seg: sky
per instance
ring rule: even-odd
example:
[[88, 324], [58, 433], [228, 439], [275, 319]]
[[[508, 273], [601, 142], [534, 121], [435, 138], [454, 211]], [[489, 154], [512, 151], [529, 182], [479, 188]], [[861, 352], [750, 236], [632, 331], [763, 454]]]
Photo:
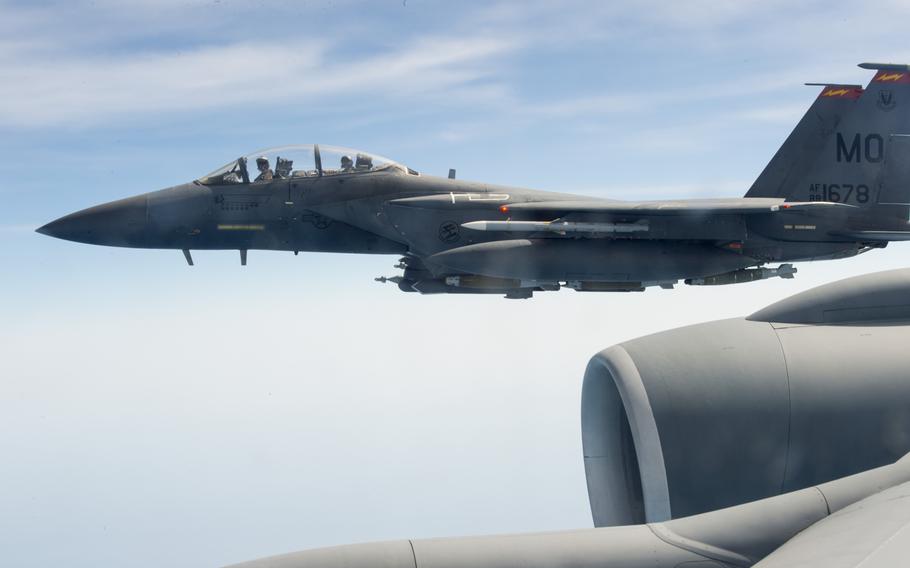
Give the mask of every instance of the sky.
[[905, 266], [909, 249], [899, 244], [852, 259], [799, 265], [797, 278], [715, 288], [684, 287], [633, 294], [544, 293], [524, 302], [492, 297], [406, 295], [372, 277], [394, 274], [395, 257], [250, 252], [249, 266], [241, 267], [236, 252], [195, 252], [196, 267], [188, 267], [179, 252], [96, 248], [34, 234], [35, 228], [75, 209], [188, 181], [256, 148], [311, 142], [361, 148], [439, 176], [456, 167], [459, 178], [624, 199], [742, 196], [818, 92], [802, 82], [867, 82], [871, 75], [855, 66], [862, 61], [910, 62], [905, 26], [910, 6], [900, 1], [793, 3], [773, 0], [728, 2], [432, 1], [233, 2], [229, 0], [73, 1], [63, 3], [0, 1], [0, 391], [0, 544], [4, 566], [214, 566], [304, 548], [374, 540], [591, 527], [582, 463], [579, 410], [582, 373], [590, 356], [610, 345], [659, 330], [748, 313], [789, 295], [842, 277]]

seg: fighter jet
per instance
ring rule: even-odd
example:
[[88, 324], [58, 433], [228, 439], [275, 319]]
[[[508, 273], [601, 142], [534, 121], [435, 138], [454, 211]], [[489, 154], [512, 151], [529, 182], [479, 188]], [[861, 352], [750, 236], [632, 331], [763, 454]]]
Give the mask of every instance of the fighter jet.
[[651, 286], [734, 284], [774, 277], [793, 278], [795, 261], [847, 258], [910, 236], [910, 65], [862, 63], [859, 67], [877, 71], [866, 89], [855, 85], [826, 84], [803, 118], [743, 198], [631, 202], [463, 181], [451, 169], [447, 178], [425, 175], [396, 162], [363, 152], [319, 145], [280, 147], [243, 156], [193, 182], [89, 208], [63, 217], [38, 229], [40, 233], [79, 242], [113, 246], [183, 250], [187, 263], [193, 265], [192, 250], [239, 250], [243, 265], [250, 249], [335, 252], [401, 255], [398, 275], [376, 279], [396, 283], [402, 291], [425, 293], [496, 293], [511, 298], [530, 298], [534, 292], [568, 287], [580, 291], [640, 291]]

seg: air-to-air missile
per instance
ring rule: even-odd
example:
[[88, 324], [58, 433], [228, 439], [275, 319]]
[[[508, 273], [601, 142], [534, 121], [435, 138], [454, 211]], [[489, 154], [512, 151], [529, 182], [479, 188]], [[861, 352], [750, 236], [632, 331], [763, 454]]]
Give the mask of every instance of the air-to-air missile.
[[78, 242], [115, 246], [182, 250], [188, 263], [193, 264], [192, 250], [238, 249], [244, 265], [250, 249], [401, 255], [400, 274], [376, 280], [396, 283], [402, 291], [428, 293], [493, 293], [524, 299], [536, 292], [568, 287], [580, 291], [639, 291], [651, 286], [671, 288], [681, 280], [690, 285], [717, 285], [793, 276], [792, 262], [850, 257], [910, 237], [910, 73], [907, 65], [861, 64], [876, 72], [868, 86], [825, 84], [807, 113], [742, 198], [630, 202], [461, 181], [451, 169], [447, 178], [424, 175], [399, 163], [363, 152], [319, 145], [281, 147], [249, 154], [189, 183], [105, 204], [67, 215], [38, 229], [41, 233]]

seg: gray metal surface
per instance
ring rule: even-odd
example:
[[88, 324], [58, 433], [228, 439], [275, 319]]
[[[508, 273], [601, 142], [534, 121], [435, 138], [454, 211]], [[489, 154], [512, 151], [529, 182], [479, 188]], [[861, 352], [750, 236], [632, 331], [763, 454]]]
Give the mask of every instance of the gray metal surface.
[[860, 322], [870, 322], [887, 323], [891, 321], [910, 321], [910, 271], [903, 269], [888, 271], [854, 277], [814, 288], [782, 300], [752, 314], [747, 319], [753, 321], [800, 324], [842, 324]]
[[747, 317], [713, 322], [658, 333], [606, 349], [591, 359], [586, 371], [582, 397], [582, 431], [587, 482], [595, 526], [651, 522], [704, 512], [799, 489], [889, 463], [910, 451], [910, 312], [910, 268], [847, 279], [793, 296]]
[[843, 507], [890, 487], [910, 482], [910, 460], [904, 459], [894, 464], [797, 492], [701, 515], [655, 524], [530, 534], [412, 540], [342, 546], [287, 554], [235, 565], [234, 568], [515, 568], [702, 568], [727, 566], [748, 567], [769, 554], [796, 535], [824, 519], [833, 511], [832, 502]]
[[[791, 266], [754, 270], [769, 263], [847, 258], [910, 236], [910, 72], [888, 65], [865, 65], [878, 70], [866, 89], [828, 84], [744, 198], [626, 202], [501, 186], [423, 175], [403, 165], [353, 150], [313, 146], [280, 148], [253, 153], [193, 182], [68, 214], [38, 229], [41, 233], [69, 240], [101, 245], [182, 250], [189, 261], [192, 249], [282, 250], [401, 255], [400, 274], [376, 280], [395, 283], [402, 291], [423, 293], [502, 294], [515, 299], [567, 286], [578, 291], [640, 291], [653, 286], [669, 288], [680, 281], [692, 285], [725, 285], [776, 277], [793, 277]], [[275, 173], [261, 178], [249, 171], [261, 154]], [[348, 161], [331, 162], [343, 154]]]
[[907, 559], [910, 554], [910, 483], [904, 483], [868, 497], [841, 510], [813, 525], [786, 542], [782, 547], [757, 564], [757, 568], [892, 568], [907, 565]]
[[[779, 342], [769, 324], [727, 320], [669, 331], [631, 341], [604, 351], [593, 358], [586, 371], [582, 397], [582, 435], [589, 491], [595, 526], [657, 521], [704, 512], [781, 493], [786, 461], [788, 432], [788, 394], [787, 373]], [[645, 501], [661, 501], [643, 518], [620, 518], [603, 510], [600, 504], [623, 492], [607, 480], [613, 470], [635, 470], [628, 460], [636, 459], [642, 480], [641, 485]], [[634, 452], [622, 451], [603, 436], [612, 435], [610, 427], [604, 428], [602, 414], [611, 414], [610, 423], [619, 424], [624, 417], [633, 423], [649, 422], [653, 429], [644, 438], [639, 430], [631, 429]], [[617, 417], [602, 395], [616, 389], [621, 393], [633, 388], [644, 392], [644, 396], [623, 401], [623, 416]]]

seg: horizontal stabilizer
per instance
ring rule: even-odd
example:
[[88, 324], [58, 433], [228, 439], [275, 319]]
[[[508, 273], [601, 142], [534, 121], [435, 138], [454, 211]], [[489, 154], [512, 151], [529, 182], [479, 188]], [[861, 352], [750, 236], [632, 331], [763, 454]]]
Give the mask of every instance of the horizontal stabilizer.
[[[817, 86], [824, 87], [827, 89], [837, 89], [842, 88], [855, 90], [859, 90], [860, 92], [856, 94], [857, 98], [861, 93], [862, 89], [862, 85], [857, 84], [841, 83], [806, 83], [803, 85], [810, 86]], [[825, 95], [824, 90], [820, 96]], [[829, 94], [828, 96], [833, 96]]]
[[896, 71], [910, 71], [910, 65], [906, 64], [878, 63], [859, 63], [858, 67], [869, 70]]

